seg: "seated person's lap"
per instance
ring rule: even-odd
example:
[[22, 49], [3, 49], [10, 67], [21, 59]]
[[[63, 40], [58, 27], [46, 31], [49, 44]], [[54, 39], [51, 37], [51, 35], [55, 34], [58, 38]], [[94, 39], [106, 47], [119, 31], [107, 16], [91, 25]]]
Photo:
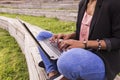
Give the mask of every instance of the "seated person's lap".
[[101, 58], [100, 58], [95, 54], [89, 51], [83, 49], [77, 48], [73, 48], [73, 49], [66, 51], [68, 52], [63, 52], [63, 53], [58, 60], [57, 64], [58, 68], [58, 69], [60, 72], [61, 73], [68, 78], [73, 79], [77, 78], [75, 77], [80, 77], [86, 80], [96, 80], [94, 79], [100, 80], [104, 80], [105, 74], [105, 69], [104, 64]]

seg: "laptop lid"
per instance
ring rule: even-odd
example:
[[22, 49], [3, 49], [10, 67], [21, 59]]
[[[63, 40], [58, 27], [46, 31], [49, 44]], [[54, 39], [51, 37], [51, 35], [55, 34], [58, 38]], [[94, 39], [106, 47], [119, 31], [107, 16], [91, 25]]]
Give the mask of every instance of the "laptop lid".
[[58, 50], [56, 46], [54, 46], [51, 44], [50, 43], [48, 39], [44, 40], [39, 42], [32, 33], [25, 23], [21, 20], [17, 18], [17, 19], [27, 31], [34, 41], [36, 43], [37, 47], [40, 47], [44, 53], [49, 59], [53, 59], [53, 60], [58, 58], [59, 57], [61, 52]]

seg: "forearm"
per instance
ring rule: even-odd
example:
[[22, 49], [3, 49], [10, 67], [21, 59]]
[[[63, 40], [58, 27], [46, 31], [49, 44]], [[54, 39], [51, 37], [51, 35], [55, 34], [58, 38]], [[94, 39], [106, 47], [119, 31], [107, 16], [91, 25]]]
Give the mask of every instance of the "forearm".
[[[97, 40], [90, 40], [88, 41], [87, 42], [87, 48], [97, 49], [95, 50], [97, 50], [99, 46], [99, 44]], [[104, 40], [100, 40], [101, 51], [102, 50], [106, 50], [106, 44]]]

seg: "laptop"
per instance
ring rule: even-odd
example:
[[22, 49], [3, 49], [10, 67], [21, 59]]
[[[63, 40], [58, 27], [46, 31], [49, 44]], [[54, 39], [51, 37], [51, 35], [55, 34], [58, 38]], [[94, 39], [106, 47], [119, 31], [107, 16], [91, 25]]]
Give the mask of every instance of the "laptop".
[[58, 58], [61, 54], [62, 52], [58, 49], [57, 44], [58, 43], [52, 43], [48, 40], [50, 39], [41, 40], [43, 41], [38, 41], [32, 33], [25, 23], [21, 20], [17, 18], [17, 19], [22, 25], [26, 30], [32, 38], [33, 39], [37, 46], [38, 47], [40, 47], [46, 56], [50, 59], [54, 60]]

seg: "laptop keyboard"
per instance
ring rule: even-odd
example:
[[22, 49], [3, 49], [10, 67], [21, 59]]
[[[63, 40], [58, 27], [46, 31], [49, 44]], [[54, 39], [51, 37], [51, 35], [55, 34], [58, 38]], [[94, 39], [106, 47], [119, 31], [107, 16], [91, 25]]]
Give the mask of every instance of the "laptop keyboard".
[[47, 39], [42, 41], [47, 45], [45, 46], [48, 46], [56, 55], [60, 56], [62, 52], [62, 51], [59, 50], [57, 44], [58, 43], [52, 43]]

